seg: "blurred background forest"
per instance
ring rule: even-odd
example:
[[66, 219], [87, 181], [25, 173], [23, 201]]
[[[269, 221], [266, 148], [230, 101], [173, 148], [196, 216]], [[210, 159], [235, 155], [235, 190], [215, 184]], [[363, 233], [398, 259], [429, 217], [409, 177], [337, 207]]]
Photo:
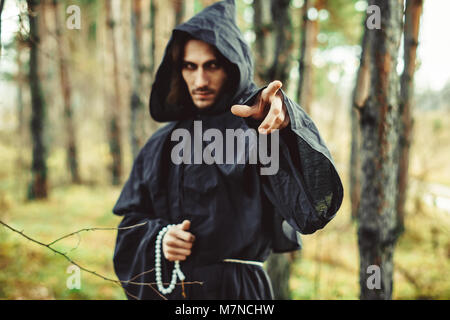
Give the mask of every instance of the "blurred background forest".
[[[341, 210], [325, 229], [303, 237], [303, 249], [295, 254], [273, 255], [266, 264], [279, 299], [450, 299], [450, 160], [450, 43], [444, 34], [449, 28], [450, 2], [443, 0], [403, 1], [322, 0], [237, 0], [237, 22], [254, 53], [256, 84], [263, 85], [274, 79], [283, 81], [283, 89], [311, 115], [331, 151], [344, 184], [345, 196]], [[79, 229], [97, 227], [116, 228], [120, 221], [111, 211], [138, 150], [160, 125], [149, 117], [148, 104], [152, 81], [173, 28], [215, 1], [211, 0], [39, 0], [0, 0], [1, 24], [0, 81], [0, 220], [42, 243], [47, 243]], [[32, 242], [2, 225], [0, 229], [0, 299], [124, 299], [125, 295], [118, 285], [82, 270], [80, 289], [67, 289], [69, 262], [49, 249]], [[87, 269], [116, 280], [112, 263], [116, 230], [96, 230], [78, 234], [58, 242], [54, 247]], [[382, 265], [382, 295], [366, 290], [367, 265]], [[366, 29], [369, 4], [380, 4], [382, 32]], [[81, 21], [77, 29], [76, 10], [71, 5], [78, 5]], [[389, 284], [391, 276], [394, 282], [392, 292]]]

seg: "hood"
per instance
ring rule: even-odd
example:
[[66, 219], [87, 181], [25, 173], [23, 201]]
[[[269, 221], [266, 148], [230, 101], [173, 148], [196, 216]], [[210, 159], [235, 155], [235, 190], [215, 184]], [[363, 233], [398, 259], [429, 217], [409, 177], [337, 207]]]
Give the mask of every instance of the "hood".
[[[235, 19], [236, 11], [234, 0], [225, 0], [213, 4], [203, 10], [186, 22], [177, 26], [173, 31], [167, 46], [161, 63], [157, 71], [150, 98], [150, 113], [153, 119], [160, 122], [182, 120], [201, 112], [212, 114], [222, 113], [230, 109], [233, 104], [241, 103], [257, 88], [253, 81], [253, 62], [250, 49], [244, 39]], [[172, 73], [177, 71], [172, 62], [171, 54], [172, 46], [176, 38], [187, 34], [216, 47], [219, 52], [235, 67], [238, 79], [232, 80], [235, 84], [232, 90], [219, 99], [217, 103], [206, 110], [200, 111], [193, 105], [190, 97], [184, 102], [174, 105], [169, 105], [166, 101], [171, 85]]]

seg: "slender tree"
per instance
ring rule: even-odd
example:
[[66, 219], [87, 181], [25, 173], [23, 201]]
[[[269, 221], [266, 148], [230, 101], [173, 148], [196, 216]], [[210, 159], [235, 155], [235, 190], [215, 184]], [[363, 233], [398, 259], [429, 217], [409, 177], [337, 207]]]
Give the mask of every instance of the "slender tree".
[[370, 5], [377, 5], [380, 9], [380, 29], [368, 30], [370, 53], [370, 66], [371, 82], [368, 99], [360, 110], [362, 170], [361, 183], [362, 188], [358, 216], [358, 238], [360, 257], [360, 299], [391, 299], [393, 286], [393, 255], [396, 241], [398, 236], [396, 212], [397, 170], [396, 154], [398, 147], [398, 133], [396, 129], [396, 122], [398, 118], [398, 112], [399, 78], [396, 71], [397, 56], [402, 32], [403, 1], [370, 0]]
[[360, 65], [357, 74], [355, 87], [353, 93], [351, 113], [351, 140], [350, 171], [350, 188], [351, 210], [351, 216], [354, 221], [357, 217], [357, 214], [360, 200], [361, 180], [361, 164], [360, 160], [361, 138], [361, 134], [359, 124], [359, 109], [363, 107], [368, 97], [370, 80], [369, 53], [368, 29], [364, 28], [361, 48]]
[[113, 92], [109, 99], [110, 103], [108, 103], [107, 110], [110, 111], [109, 134], [109, 139], [110, 151], [112, 158], [112, 185], [118, 185], [121, 183], [122, 171], [122, 155], [121, 132], [120, 112], [121, 94], [121, 90], [119, 82], [119, 65], [117, 50], [117, 46], [115, 38], [115, 32], [116, 23], [114, 19], [112, 1], [104, 1], [105, 6], [106, 22], [109, 41], [110, 46], [109, 51], [112, 56], [113, 77]]
[[201, 0], [202, 7], [204, 8], [218, 1], [219, 0]]
[[[274, 45], [272, 49], [274, 51], [272, 64], [266, 71], [262, 70], [263, 82], [266, 84], [274, 80], [280, 80], [285, 87], [289, 78], [289, 68], [292, 49], [292, 26], [289, 14], [289, 0], [271, 0], [271, 20], [274, 26], [272, 35]], [[291, 259], [287, 253], [277, 254], [270, 254], [267, 264], [267, 271], [271, 280], [275, 298], [282, 300], [290, 299], [289, 281], [291, 270]], [[265, 46], [264, 42], [262, 45]]]
[[157, 44], [158, 23], [156, 21], [159, 9], [157, 4], [158, 0], [150, 0], [141, 4], [142, 35], [143, 41], [140, 45], [140, 49], [142, 54], [140, 58], [140, 76], [141, 98], [142, 108], [140, 108], [137, 116], [136, 127], [136, 131], [141, 140], [139, 145], [157, 129], [158, 125], [148, 114], [148, 109], [144, 107], [149, 100], [151, 89], [153, 83], [157, 65], [157, 52], [156, 48]]
[[272, 19], [274, 26], [274, 35], [275, 39], [274, 44], [274, 55], [272, 64], [268, 72], [268, 78], [273, 80], [277, 79], [283, 82], [283, 86], [287, 87], [289, 79], [291, 57], [293, 46], [293, 41], [292, 36], [293, 32], [291, 19], [289, 13], [290, 0], [271, 0], [271, 7]]
[[[299, 103], [306, 112], [310, 112], [313, 94], [313, 67], [312, 62], [313, 52], [317, 45], [318, 24], [317, 19], [310, 19], [309, 12], [314, 6], [313, 0], [305, 0], [303, 6], [302, 14], [301, 41], [299, 59], [299, 74], [300, 76], [297, 93], [297, 98]], [[321, 1], [318, 5], [322, 5]]]
[[136, 157], [142, 144], [142, 135], [138, 131], [138, 119], [141, 118], [143, 111], [143, 105], [141, 97], [142, 91], [142, 67], [141, 54], [142, 32], [142, 17], [141, 13], [142, 9], [142, 0], [133, 0], [132, 3], [131, 17], [132, 53], [132, 89], [130, 105], [130, 136], [133, 158]]
[[400, 134], [399, 145], [398, 189], [397, 204], [398, 228], [401, 233], [404, 229], [405, 203], [406, 199], [408, 180], [409, 156], [412, 133], [413, 120], [412, 117], [412, 100], [414, 89], [414, 75], [416, 67], [416, 52], [418, 44], [418, 38], [420, 25], [420, 21], [423, 5], [423, 0], [407, 0], [406, 4], [404, 32], [404, 69], [401, 76], [400, 113], [400, 126], [399, 130]]
[[[25, 122], [25, 108], [24, 93], [25, 87], [27, 83], [27, 77], [23, 60], [24, 49], [29, 46], [28, 45], [19, 31], [17, 32], [15, 37], [16, 53], [17, 75], [15, 79], [15, 82], [17, 86], [16, 104], [17, 106], [17, 117], [18, 121], [17, 130], [18, 146], [25, 146], [25, 131], [26, 127]], [[25, 171], [26, 165], [25, 167], [24, 148], [18, 148], [18, 151], [16, 164], [18, 167], [19, 176], [19, 180], [21, 180], [21, 177]]]
[[185, 13], [185, 1], [183, 0], [173, 0], [173, 4], [175, 13], [175, 25], [180, 25], [178, 24], [182, 23]]
[[156, 21], [157, 8], [155, 4], [155, 0], [150, 0], [150, 19], [149, 28], [151, 33], [150, 48], [149, 47], [150, 55], [150, 60], [149, 71], [151, 78], [151, 82], [153, 82], [155, 71], [156, 73], [156, 66], [155, 68], [156, 62], [156, 25], [155, 21]]
[[2, 25], [2, 15], [5, 2], [5, 0], [0, 0], [0, 59], [1, 61], [2, 49], [1, 35]]
[[256, 36], [253, 49], [255, 60], [255, 80], [258, 85], [264, 85], [268, 77], [267, 75], [269, 63], [269, 58], [273, 55], [270, 51], [271, 36], [273, 27], [272, 23], [271, 8], [271, 2], [266, 0], [254, 0], [252, 5], [254, 10], [253, 21], [253, 28]]
[[73, 117], [72, 96], [72, 88], [69, 68], [68, 63], [68, 56], [67, 51], [68, 45], [63, 30], [65, 30], [62, 22], [59, 3], [59, 0], [53, 0], [53, 8], [55, 21], [57, 45], [58, 59], [60, 82], [63, 96], [64, 108], [64, 120], [66, 139], [66, 153], [67, 165], [71, 174], [71, 179], [73, 183], [81, 183], [79, 172], [78, 163], [78, 156], [76, 138], [74, 121]]
[[29, 36], [30, 44], [29, 73], [29, 81], [31, 96], [31, 132], [33, 145], [32, 156], [32, 169], [31, 167], [32, 176], [28, 194], [28, 199], [40, 199], [47, 198], [48, 193], [47, 180], [47, 148], [45, 140], [45, 132], [46, 106], [45, 100], [41, 84], [40, 75], [39, 52], [40, 35], [39, 22], [40, 14], [39, 10], [40, 0], [27, 0], [29, 25], [30, 27], [30, 32]]

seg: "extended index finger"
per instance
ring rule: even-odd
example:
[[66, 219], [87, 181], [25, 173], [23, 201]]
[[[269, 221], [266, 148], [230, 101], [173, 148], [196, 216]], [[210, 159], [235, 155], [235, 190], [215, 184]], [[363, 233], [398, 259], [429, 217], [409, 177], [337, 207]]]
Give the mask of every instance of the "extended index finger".
[[263, 99], [267, 101], [269, 101], [275, 96], [278, 91], [282, 86], [282, 82], [278, 80], [274, 80], [276, 81], [272, 81], [264, 91], [263, 94]]

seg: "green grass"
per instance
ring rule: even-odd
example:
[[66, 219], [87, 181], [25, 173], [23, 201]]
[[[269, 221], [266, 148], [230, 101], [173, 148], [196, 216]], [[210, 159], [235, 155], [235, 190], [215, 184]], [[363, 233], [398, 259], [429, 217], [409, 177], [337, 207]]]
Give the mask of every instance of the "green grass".
[[[54, 253], [48, 249], [32, 242], [11, 231], [0, 228], [0, 263], [2, 271], [0, 275], [0, 298], [17, 299], [115, 299], [124, 298], [121, 288], [111, 282], [106, 281], [81, 270], [81, 290], [68, 290], [66, 284], [67, 278], [72, 274], [66, 273], [70, 264], [64, 257]], [[48, 243], [64, 235], [83, 228], [100, 227], [116, 227], [121, 220], [110, 212], [118, 193], [118, 188], [74, 186], [53, 190], [51, 199], [47, 201], [30, 202], [11, 207], [7, 212], [2, 214], [2, 219], [15, 228], [22, 231], [32, 238], [44, 243]], [[82, 266], [101, 274], [109, 278], [116, 279], [113, 269], [112, 260], [116, 234], [116, 230], [97, 230], [84, 232], [61, 241], [54, 245], [55, 249], [65, 253]]]

